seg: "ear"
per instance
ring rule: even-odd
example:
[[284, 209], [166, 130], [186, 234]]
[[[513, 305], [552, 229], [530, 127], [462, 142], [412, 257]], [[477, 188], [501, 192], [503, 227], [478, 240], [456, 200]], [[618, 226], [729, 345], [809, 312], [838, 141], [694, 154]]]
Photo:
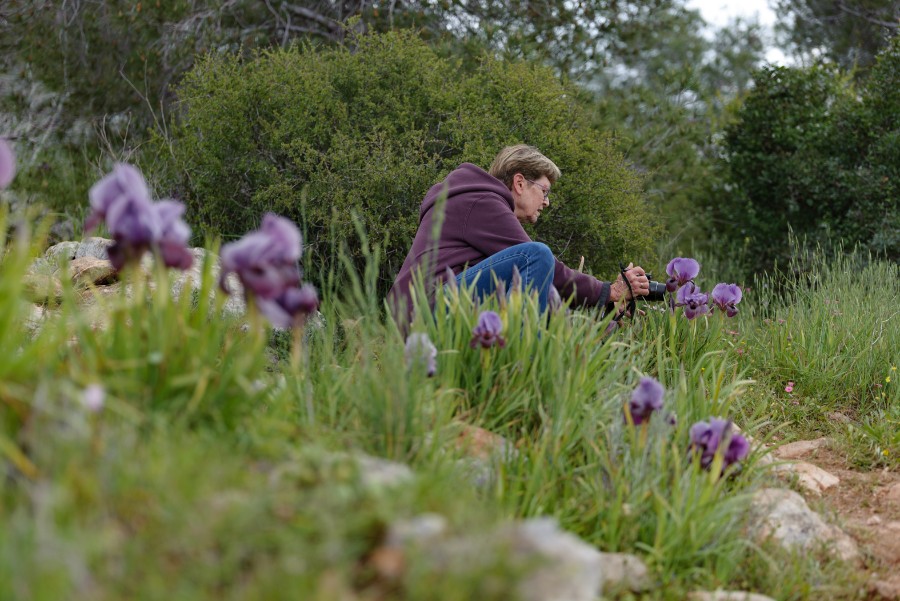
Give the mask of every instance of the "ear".
[[512, 182], [512, 190], [517, 190], [524, 186], [525, 182], [524, 174], [518, 172], [514, 174]]

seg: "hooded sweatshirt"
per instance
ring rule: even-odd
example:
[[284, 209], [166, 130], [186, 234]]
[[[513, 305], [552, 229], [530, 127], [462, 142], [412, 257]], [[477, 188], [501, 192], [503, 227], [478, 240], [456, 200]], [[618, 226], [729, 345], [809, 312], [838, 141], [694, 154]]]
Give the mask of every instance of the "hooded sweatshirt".
[[[504, 183], [477, 166], [469, 163], [464, 163], [448, 175], [443, 182], [435, 185], [428, 191], [421, 205], [418, 229], [411, 249], [407, 255], [390, 291], [389, 298], [393, 307], [411, 310], [410, 289], [415, 271], [422, 268], [429, 294], [433, 292], [432, 284], [446, 280], [448, 268], [455, 275], [500, 251], [515, 245], [532, 241], [516, 217], [514, 211], [514, 202], [511, 192]], [[610, 284], [571, 269], [556, 259], [553, 283], [564, 299], [574, 296], [573, 304], [579, 306], [603, 306], [609, 301]], [[435, 246], [432, 235], [438, 211], [435, 206], [445, 193], [444, 220]]]

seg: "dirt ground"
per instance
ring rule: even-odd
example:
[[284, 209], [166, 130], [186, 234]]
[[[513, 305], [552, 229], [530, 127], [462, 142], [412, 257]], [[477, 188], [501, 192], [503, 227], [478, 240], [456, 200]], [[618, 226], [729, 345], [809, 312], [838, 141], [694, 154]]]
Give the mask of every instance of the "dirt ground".
[[824, 491], [820, 497], [809, 494], [804, 494], [811, 506], [824, 514], [855, 539], [864, 557], [864, 568], [868, 573], [871, 598], [900, 600], [900, 496], [895, 491], [896, 498], [889, 498], [888, 493], [892, 486], [900, 486], [900, 473], [880, 469], [872, 471], [861, 471], [853, 469], [841, 454], [829, 446], [823, 446], [805, 455], [801, 459], [817, 466], [838, 477], [841, 483]]

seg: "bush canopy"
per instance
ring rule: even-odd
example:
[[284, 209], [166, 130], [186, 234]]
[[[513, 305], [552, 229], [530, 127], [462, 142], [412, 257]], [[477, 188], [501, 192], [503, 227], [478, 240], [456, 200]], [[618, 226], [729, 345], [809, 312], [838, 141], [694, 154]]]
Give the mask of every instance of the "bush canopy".
[[[464, 161], [487, 167], [501, 147], [517, 143], [533, 144], [558, 164], [564, 175], [554, 188], [554, 201], [532, 235], [550, 245], [561, 259], [577, 264], [582, 254], [592, 271], [611, 273], [619, 261], [651, 258], [656, 225], [642, 196], [640, 177], [627, 166], [613, 139], [591, 127], [589, 115], [575, 88], [560, 82], [549, 69], [522, 62], [505, 62], [485, 55], [475, 69], [464, 70], [454, 60], [441, 57], [411, 32], [361, 36], [338, 48], [317, 49], [308, 45], [259, 53], [252, 58], [208, 56], [198, 62], [178, 88], [178, 112], [167, 136], [158, 135], [151, 154], [166, 154], [166, 165], [158, 172], [164, 185], [189, 205], [188, 216], [202, 230], [230, 238], [256, 226], [264, 212], [273, 211], [303, 224], [313, 263], [334, 256], [328, 240], [353, 240], [356, 215], [372, 240], [384, 249], [381, 276], [386, 290], [410, 246], [418, 221], [419, 206], [427, 189]], [[350, 254], [362, 266], [361, 250]]]
[[786, 262], [790, 253], [788, 229], [827, 246], [828, 240], [838, 238], [894, 260], [900, 259], [900, 210], [897, 183], [900, 178], [900, 85], [900, 35], [881, 54], [867, 79], [857, 87], [836, 69], [823, 66], [803, 68], [767, 67], [756, 74], [755, 87], [738, 112], [738, 120], [726, 129], [725, 142], [728, 174], [737, 194], [737, 202], [726, 209], [737, 230], [747, 237], [760, 268], [771, 266], [773, 261]]

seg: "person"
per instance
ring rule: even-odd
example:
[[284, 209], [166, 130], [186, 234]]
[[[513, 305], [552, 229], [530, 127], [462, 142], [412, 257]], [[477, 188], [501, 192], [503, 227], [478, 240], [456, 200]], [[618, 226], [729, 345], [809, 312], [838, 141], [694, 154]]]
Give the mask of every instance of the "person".
[[[397, 316], [412, 315], [411, 290], [416, 272], [422, 273], [429, 294], [453, 277], [458, 285], [474, 285], [475, 292], [482, 297], [493, 293], [499, 284], [509, 291], [517, 269], [523, 288], [537, 293], [540, 311], [547, 309], [552, 287], [564, 298], [571, 299], [573, 306], [604, 306], [632, 296], [621, 274], [612, 282], [605, 282], [570, 268], [555, 257], [547, 245], [531, 240], [521, 224], [537, 222], [543, 210], [549, 206], [551, 189], [561, 175], [560, 169], [534, 147], [522, 144], [504, 148], [496, 157], [487, 172], [472, 163], [464, 163], [428, 191], [420, 207], [419, 224], [411, 249], [407, 255], [388, 295], [389, 303]], [[649, 294], [649, 280], [642, 267], [630, 265], [624, 272], [634, 294], [640, 296]], [[436, 207], [445, 195], [444, 215], [436, 242], [432, 237], [439, 211]]]

